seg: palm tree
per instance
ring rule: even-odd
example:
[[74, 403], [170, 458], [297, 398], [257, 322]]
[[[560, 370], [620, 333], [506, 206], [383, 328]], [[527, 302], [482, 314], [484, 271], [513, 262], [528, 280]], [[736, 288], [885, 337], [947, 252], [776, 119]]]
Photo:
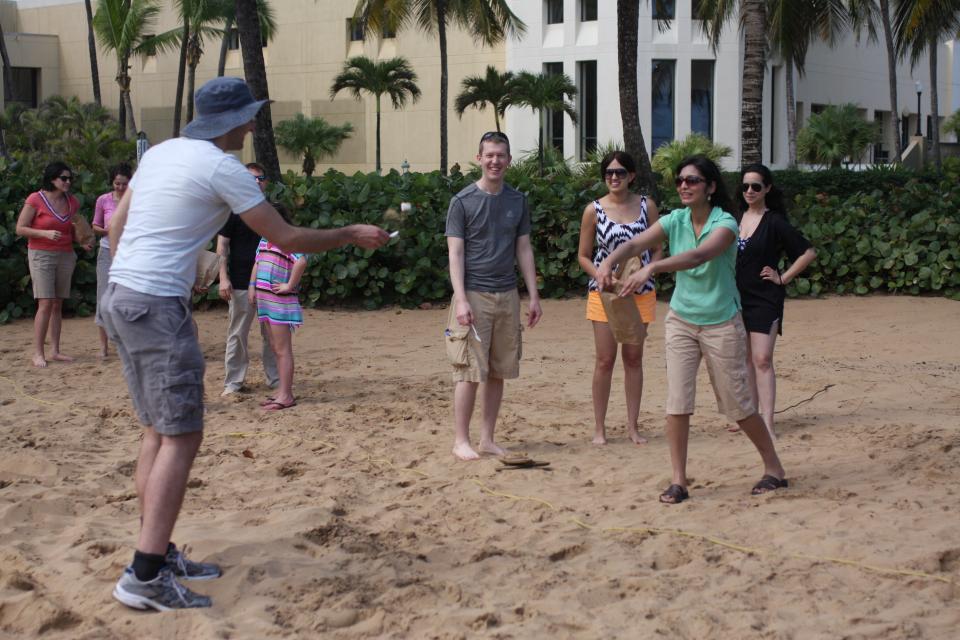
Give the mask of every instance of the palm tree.
[[503, 41], [507, 35], [521, 34], [525, 32], [526, 26], [512, 11], [507, 0], [357, 0], [354, 18], [363, 26], [365, 33], [380, 34], [384, 29], [395, 32], [413, 23], [426, 33], [437, 33], [440, 51], [440, 172], [447, 174], [448, 158], [447, 141], [448, 71], [446, 30], [449, 23], [457, 25], [472, 35], [475, 41], [486, 46], [493, 46]]
[[[2, 61], [2, 90], [4, 98], [4, 103], [6, 107], [10, 106], [12, 98], [12, 75], [10, 61], [5, 42], [4, 32], [1, 24], [0, 26], [0, 61]], [[0, 126], [0, 156], [7, 159], [9, 156], [5, 140], [4, 130]]]
[[[236, 0], [236, 20], [239, 34], [246, 81], [256, 99], [269, 99], [269, 91], [262, 50], [263, 33], [257, 0]], [[265, 167], [267, 176], [274, 182], [280, 179], [280, 170], [273, 130], [270, 104], [268, 103], [258, 112], [254, 134], [254, 147], [257, 161]]]
[[461, 92], [455, 100], [455, 111], [461, 119], [467, 108], [473, 107], [480, 111], [484, 110], [489, 103], [493, 109], [496, 131], [501, 132], [500, 120], [508, 106], [514, 74], [508, 71], [501, 74], [494, 66], [487, 66], [485, 76], [471, 76], [463, 79], [461, 86]]
[[852, 27], [859, 38], [860, 34], [866, 29], [868, 40], [873, 42], [877, 40], [877, 24], [879, 20], [883, 34], [884, 44], [886, 49], [888, 80], [890, 99], [890, 110], [896, 157], [895, 161], [899, 162], [903, 153], [903, 147], [900, 128], [896, 65], [898, 60], [896, 44], [894, 40], [891, 19], [890, 0], [848, 0]]
[[116, 80], [120, 89], [121, 101], [124, 106], [127, 117], [127, 134], [131, 137], [135, 137], [137, 132], [131, 98], [131, 79], [129, 73], [129, 63], [131, 56], [148, 57], [159, 53], [174, 46], [178, 42], [179, 32], [174, 30], [156, 35], [148, 35], [160, 11], [157, 0], [98, 0], [97, 10], [93, 20], [94, 29], [102, 47], [106, 50], [114, 52], [117, 57], [117, 73]]
[[93, 94], [95, 103], [99, 105], [102, 104], [101, 89], [100, 85], [98, 64], [95, 35], [93, 25], [93, 14], [91, 0], [84, 0], [87, 21], [88, 43], [90, 62]]
[[768, 15], [769, 25], [768, 29], [770, 46], [784, 63], [788, 138], [788, 164], [792, 167], [796, 165], [797, 156], [796, 145], [797, 138], [796, 105], [794, 85], [794, 68], [801, 78], [805, 72], [805, 60], [810, 44], [815, 40], [821, 40], [833, 46], [842, 30], [846, 30], [849, 14], [843, 0], [807, 0], [801, 3], [794, 0], [770, 0]]
[[349, 137], [353, 129], [352, 124], [346, 123], [340, 126], [330, 124], [321, 118], [308, 118], [298, 112], [293, 119], [282, 121], [276, 125], [276, 137], [278, 145], [293, 154], [303, 157], [302, 171], [308, 178], [312, 176], [316, 165], [316, 160], [335, 155], [344, 140]]
[[342, 90], [347, 90], [359, 101], [365, 91], [375, 97], [376, 111], [375, 169], [377, 173], [381, 173], [381, 95], [388, 94], [395, 110], [405, 107], [408, 96], [414, 102], [420, 99], [421, 92], [416, 83], [417, 75], [405, 58], [399, 57], [377, 62], [361, 56], [351, 58], [345, 62], [343, 69], [335, 78], [330, 90], [331, 100]]
[[[625, 149], [637, 162], [637, 185], [647, 193], [654, 188], [655, 182], [648, 153], [640, 124], [638, 100], [637, 69], [639, 0], [617, 0], [617, 42], [619, 102]], [[663, 0], [651, 0], [659, 3]]]
[[741, 147], [740, 151], [742, 164], [762, 162], [762, 105], [764, 77], [767, 57], [767, 0], [700, 0], [701, 23], [715, 53], [718, 47], [723, 29], [735, 13], [739, 13], [740, 27], [744, 40], [744, 49], [741, 91]]
[[[273, 9], [267, 0], [257, 0], [257, 10], [261, 28], [261, 34], [263, 42], [271, 42], [277, 34], [277, 26]], [[235, 15], [232, 10], [227, 16], [223, 29], [223, 37], [222, 37], [217, 70], [217, 76], [222, 77], [225, 73], [226, 59], [232, 30], [235, 25]]]
[[897, 0], [894, 21], [894, 31], [899, 44], [901, 57], [909, 57], [911, 66], [915, 67], [925, 51], [928, 58], [929, 71], [932, 150], [936, 166], [941, 168], [938, 75], [938, 46], [941, 39], [947, 37], [955, 37], [960, 29], [960, 3], [955, 0]]
[[543, 164], [543, 138], [545, 111], [563, 111], [576, 125], [577, 117], [576, 109], [572, 101], [577, 93], [576, 87], [565, 74], [534, 74], [530, 72], [521, 72], [515, 76], [510, 105], [529, 107], [538, 113], [539, 121], [538, 148], [538, 156], [542, 176]]

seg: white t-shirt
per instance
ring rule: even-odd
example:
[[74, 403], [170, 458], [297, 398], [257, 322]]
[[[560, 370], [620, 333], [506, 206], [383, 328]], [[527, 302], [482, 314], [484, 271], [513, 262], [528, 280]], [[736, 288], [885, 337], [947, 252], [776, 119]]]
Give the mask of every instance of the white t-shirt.
[[207, 141], [176, 137], [150, 148], [143, 156], [138, 169], [130, 182], [132, 200], [118, 251], [114, 254], [108, 281], [149, 295], [183, 297], [189, 295], [195, 279], [198, 254], [223, 225], [232, 211], [243, 213], [263, 202], [264, 198], [254, 178], [239, 160]]

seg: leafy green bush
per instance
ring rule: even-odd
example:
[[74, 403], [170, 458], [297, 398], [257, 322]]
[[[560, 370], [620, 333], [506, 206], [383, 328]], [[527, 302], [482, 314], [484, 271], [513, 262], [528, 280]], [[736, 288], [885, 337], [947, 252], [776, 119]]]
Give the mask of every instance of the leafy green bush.
[[876, 123], [868, 122], [861, 116], [857, 104], [848, 103], [840, 105], [829, 105], [820, 112], [810, 116], [805, 127], [800, 130], [797, 137], [797, 155], [808, 163], [839, 168], [842, 162], [858, 163], [869, 146], [879, 139], [879, 129]]
[[703, 155], [719, 165], [722, 159], [728, 157], [732, 154], [732, 149], [728, 146], [715, 142], [703, 134], [693, 133], [681, 140], [675, 140], [659, 147], [651, 160], [652, 170], [660, 175], [660, 187], [666, 193], [674, 190], [674, 171], [677, 165], [689, 156], [698, 155]]

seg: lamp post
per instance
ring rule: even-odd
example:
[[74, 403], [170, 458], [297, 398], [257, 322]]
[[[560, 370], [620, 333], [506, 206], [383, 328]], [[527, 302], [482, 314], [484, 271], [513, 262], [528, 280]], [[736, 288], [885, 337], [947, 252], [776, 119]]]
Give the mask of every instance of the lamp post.
[[403, 174], [405, 175], [409, 173], [410, 165], [406, 158], [404, 159], [400, 165], [402, 173]]
[[921, 137], [922, 137], [921, 124], [921, 103], [922, 85], [918, 80], [915, 85], [917, 96], [917, 123], [915, 135]]

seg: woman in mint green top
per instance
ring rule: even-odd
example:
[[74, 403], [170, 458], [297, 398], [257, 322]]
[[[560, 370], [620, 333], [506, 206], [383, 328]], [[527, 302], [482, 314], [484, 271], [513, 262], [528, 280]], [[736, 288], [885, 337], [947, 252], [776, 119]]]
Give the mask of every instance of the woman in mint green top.
[[666, 431], [670, 447], [673, 472], [672, 484], [660, 496], [660, 502], [675, 504], [688, 498], [686, 466], [690, 419], [694, 409], [696, 377], [701, 358], [706, 360], [719, 409], [746, 433], [760, 453], [764, 469], [763, 476], [751, 491], [755, 495], [786, 487], [788, 483], [773, 443], [747, 386], [746, 335], [740, 314], [740, 300], [735, 278], [738, 225], [730, 213], [733, 209], [719, 170], [713, 162], [703, 156], [692, 156], [681, 162], [675, 170], [677, 190], [684, 208], [671, 211], [648, 229], [617, 249], [598, 267], [596, 279], [600, 288], [605, 289], [613, 283], [613, 268], [633, 256], [668, 242], [671, 256], [649, 264], [630, 275], [622, 288], [628, 294], [656, 273], [676, 272], [676, 285], [665, 324], [667, 375]]

